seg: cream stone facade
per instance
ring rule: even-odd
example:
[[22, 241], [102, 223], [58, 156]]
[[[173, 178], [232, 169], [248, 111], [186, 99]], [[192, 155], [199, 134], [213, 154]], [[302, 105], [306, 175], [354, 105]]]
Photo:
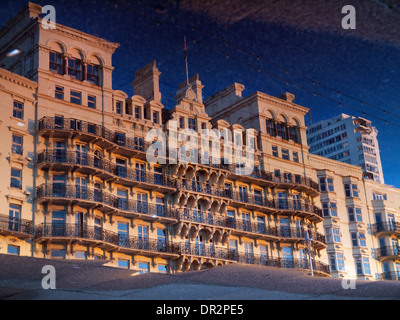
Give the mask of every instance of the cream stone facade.
[[[0, 126], [4, 139], [0, 152], [5, 165], [1, 168], [4, 179], [0, 187], [0, 199], [4, 214], [1, 219], [0, 253], [20, 254], [41, 258], [103, 260], [110, 266], [128, 268], [142, 272], [178, 272], [213, 267], [230, 263], [243, 263], [310, 270], [309, 252], [314, 273], [318, 275], [374, 279], [383, 272], [382, 259], [374, 256], [377, 240], [383, 233], [371, 234], [367, 217], [376, 213], [369, 202], [369, 182], [363, 182], [361, 168], [310, 154], [307, 144], [304, 117], [308, 109], [294, 103], [294, 95], [287, 93], [275, 98], [259, 91], [242, 98], [243, 85], [236, 83], [203, 101], [202, 94], [203, 85], [198, 74], [178, 86], [175, 107], [168, 111], [163, 105], [159, 84], [160, 73], [154, 60], [134, 74], [132, 96], [112, 87], [112, 55], [119, 45], [58, 24], [54, 30], [41, 28], [41, 6], [30, 3], [0, 31], [0, 99], [3, 111]], [[158, 154], [167, 163], [154, 163], [147, 160], [147, 151], [154, 141], [146, 141], [146, 133], [155, 128], [171, 137], [169, 126], [174, 120], [177, 125], [177, 136], [190, 129], [200, 134], [203, 129], [214, 129], [218, 134], [229, 133], [233, 136], [233, 143], [223, 138], [218, 145], [210, 138], [202, 138], [216, 150], [229, 146], [255, 157], [251, 174], [242, 174], [247, 161], [229, 163], [229, 158], [220, 155], [218, 163], [199, 162], [193, 148], [187, 153], [196, 157], [190, 161], [171, 161], [175, 142], [180, 146], [185, 145], [185, 140], [168, 140], [167, 154]], [[349, 221], [348, 208], [361, 208], [363, 221]], [[324, 214], [326, 202], [337, 202], [337, 218]], [[351, 245], [353, 233], [366, 235], [366, 245], [355, 247]], [[331, 230], [338, 223], [342, 234], [340, 245], [331, 240]], [[324, 177], [333, 177], [335, 191], [322, 190]], [[366, 264], [364, 257], [369, 259], [370, 274], [357, 272], [360, 261]], [[336, 255], [341, 251], [346, 257], [344, 270], [339, 269]], [[358, 196], [345, 197], [348, 187], [357, 186]], [[256, 139], [247, 146], [248, 129], [255, 129]], [[6, 54], [15, 48], [22, 52], [14, 58]], [[390, 217], [376, 204], [384, 222]], [[311, 248], [304, 242], [307, 233], [312, 240]], [[385, 269], [395, 270], [395, 259]], [[397, 234], [392, 232], [385, 241]], [[389, 204], [388, 211], [396, 209]]]

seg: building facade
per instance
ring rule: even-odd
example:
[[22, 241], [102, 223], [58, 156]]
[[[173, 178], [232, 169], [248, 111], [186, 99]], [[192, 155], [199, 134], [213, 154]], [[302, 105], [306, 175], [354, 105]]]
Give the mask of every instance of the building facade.
[[[56, 29], [42, 29], [40, 16], [41, 6], [30, 3], [0, 31], [0, 99], [3, 109], [0, 127], [5, 142], [0, 147], [4, 164], [1, 168], [4, 179], [0, 186], [0, 199], [3, 210], [0, 229], [0, 253], [18, 254], [40, 258], [102, 260], [109, 266], [128, 268], [142, 272], [178, 272], [213, 267], [230, 263], [242, 263], [310, 270], [309, 253], [315, 274], [364, 279], [375, 279], [384, 272], [395, 272], [397, 257], [376, 256], [378, 238], [385, 238], [385, 247], [389, 247], [398, 233], [372, 232], [371, 226], [390, 220], [389, 213], [397, 210], [393, 204], [377, 205], [375, 210], [364, 185], [375, 185], [363, 180], [361, 168], [309, 153], [304, 116], [309, 109], [293, 103], [294, 95], [287, 93], [275, 98], [259, 91], [243, 98], [244, 85], [235, 83], [203, 101], [201, 80], [197, 74], [177, 87], [175, 107], [167, 110], [163, 105], [159, 84], [160, 73], [154, 61], [136, 72], [132, 84], [134, 96], [112, 88], [112, 55], [119, 45], [58, 24]], [[188, 129], [202, 137], [186, 153], [190, 161], [173, 160], [173, 154], [186, 145], [185, 139], [179, 139]], [[201, 161], [226, 147], [246, 155], [239, 161], [233, 162], [218, 153], [218, 161]], [[169, 137], [166, 152], [157, 148], [158, 163], [149, 161], [147, 151], [154, 147], [164, 133]], [[338, 246], [333, 229], [337, 223], [341, 226], [342, 247]], [[212, 150], [200, 156], [193, 151], [205, 143]], [[199, 135], [205, 129], [216, 131], [218, 139]], [[253, 160], [251, 173], [243, 174], [249, 154]], [[337, 203], [337, 222], [331, 213], [333, 202]], [[383, 185], [376, 184], [376, 192], [387, 194]], [[248, 140], [249, 129], [255, 129], [255, 140]], [[176, 123], [176, 139], [169, 129], [171, 123]], [[15, 47], [21, 51], [19, 55], [7, 56]], [[335, 191], [329, 190], [331, 183], [328, 177], [333, 177]], [[367, 220], [381, 212], [381, 220]], [[304, 242], [307, 233], [312, 240], [311, 246]], [[156, 132], [157, 138], [148, 140], [150, 132]], [[358, 217], [361, 207], [362, 222]], [[356, 239], [360, 245], [351, 245]], [[347, 257], [341, 260], [340, 252]]]
[[378, 132], [376, 128], [372, 126], [371, 121], [363, 118], [341, 114], [337, 116], [311, 124], [307, 130], [307, 140], [311, 153], [347, 163], [360, 166], [363, 170], [365, 176], [380, 183], [384, 183], [384, 179], [378, 142], [377, 137]]

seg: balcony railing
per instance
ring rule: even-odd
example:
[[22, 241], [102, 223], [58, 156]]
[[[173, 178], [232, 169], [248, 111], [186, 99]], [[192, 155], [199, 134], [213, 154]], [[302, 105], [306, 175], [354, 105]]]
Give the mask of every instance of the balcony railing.
[[109, 207], [117, 210], [148, 215], [151, 216], [165, 217], [170, 218], [171, 214], [170, 209], [166, 206], [162, 204], [153, 204], [143, 201], [139, 201], [131, 199], [122, 198], [107, 192], [95, 188], [83, 186], [58, 184], [54, 183], [53, 184], [49, 183], [38, 186], [36, 190], [36, 199], [47, 198], [72, 199], [86, 201]]
[[182, 255], [191, 255], [207, 257], [218, 259], [222, 259], [227, 260], [229, 259], [228, 249], [225, 247], [216, 246], [212, 244], [198, 243], [181, 243], [180, 246], [180, 251]]
[[77, 119], [70, 118], [56, 117], [44, 117], [39, 120], [38, 131], [47, 130], [60, 130], [77, 132], [94, 136], [105, 139], [111, 143], [130, 150], [136, 151], [145, 152], [152, 143], [145, 142], [143, 138], [135, 137], [137, 138], [126, 137], [110, 130], [101, 125], [95, 124], [85, 121]]
[[[54, 130], [78, 132], [101, 138], [115, 145], [129, 150], [136, 151], [145, 152], [152, 143], [144, 141], [144, 138], [140, 137], [126, 137], [110, 130], [101, 125], [95, 124], [85, 121], [71, 118], [55, 117], [44, 117], [39, 120], [38, 130]], [[281, 174], [259, 171], [253, 171], [248, 177], [259, 179], [274, 183], [286, 183], [296, 185], [303, 185], [311, 188], [319, 192], [319, 188], [318, 183], [307, 177], [296, 174], [292, 174], [288, 175], [283, 173]], [[210, 160], [208, 165], [217, 168], [227, 170], [232, 173], [236, 174], [236, 164], [223, 164], [223, 160], [221, 164], [213, 164]], [[201, 163], [201, 158], [199, 158], [197, 163]]]
[[377, 280], [391, 280], [400, 281], [400, 271], [394, 271], [390, 272], [386, 272], [378, 274], [377, 275]]
[[49, 224], [42, 224], [35, 226], [35, 233], [34, 238], [37, 239], [45, 237], [48, 238], [76, 238], [89, 240], [95, 242], [99, 242], [106, 243], [123, 248], [144, 251], [167, 253], [179, 255], [179, 246], [175, 244], [164, 241], [166, 240], [152, 239], [145, 237], [129, 236], [125, 234], [120, 234], [97, 227], [92, 227], [79, 224], [57, 223], [51, 223]]
[[[267, 226], [263, 223], [252, 222], [241, 219], [233, 219], [228, 217], [224, 217], [213, 214], [209, 211], [203, 211], [195, 209], [191, 210], [182, 208], [184, 209], [172, 209], [172, 215], [175, 219], [180, 220], [193, 222], [201, 224], [207, 224], [221, 227], [234, 229], [246, 233], [251, 233], [280, 238], [289, 238], [304, 239], [306, 230], [301, 227], [286, 227], [282, 226], [278, 227], [271, 227]], [[320, 243], [326, 244], [326, 240], [324, 235], [318, 232], [312, 230], [308, 230], [311, 239]]]
[[[301, 269], [310, 270], [310, 265], [308, 259], [304, 259], [282, 258], [277, 258], [271, 257], [266, 254], [262, 255], [256, 254], [249, 252], [236, 252], [235, 250], [231, 250], [229, 254], [229, 258], [240, 263], [259, 265], [275, 267], [279, 268], [296, 269]], [[330, 270], [328, 265], [320, 261], [312, 260], [313, 271], [318, 272], [325, 274], [330, 274]]]
[[102, 170], [114, 176], [139, 182], [148, 183], [161, 186], [173, 187], [173, 185], [163, 174], [155, 172], [149, 172], [144, 170], [140, 170], [119, 166], [111, 161], [103, 158], [100, 158], [91, 153], [72, 151], [52, 149], [47, 149], [38, 154], [38, 163], [52, 163], [86, 166], [95, 169]]
[[400, 255], [400, 246], [398, 245], [394, 245], [392, 246], [387, 246], [381, 247], [377, 249], [377, 258], [393, 257], [397, 257], [397, 259]]
[[0, 231], [1, 231], [9, 233], [20, 233], [28, 235], [32, 234], [32, 222], [28, 220], [21, 219], [17, 219], [10, 217], [6, 215], [0, 215]]
[[373, 230], [374, 234], [377, 234], [383, 232], [396, 232], [400, 233], [400, 224], [399, 222], [391, 221], [385, 221], [387, 222], [383, 222], [375, 223], [373, 226]]

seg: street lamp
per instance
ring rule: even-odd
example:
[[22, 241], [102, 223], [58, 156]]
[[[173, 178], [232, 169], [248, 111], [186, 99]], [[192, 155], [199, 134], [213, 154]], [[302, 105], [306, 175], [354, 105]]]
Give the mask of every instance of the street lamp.
[[310, 268], [311, 276], [313, 276], [313, 268], [312, 263], [311, 254], [313, 250], [312, 246], [313, 242], [313, 241], [309, 236], [308, 230], [306, 233], [305, 231], [305, 240], [304, 238], [305, 251], [308, 257]]

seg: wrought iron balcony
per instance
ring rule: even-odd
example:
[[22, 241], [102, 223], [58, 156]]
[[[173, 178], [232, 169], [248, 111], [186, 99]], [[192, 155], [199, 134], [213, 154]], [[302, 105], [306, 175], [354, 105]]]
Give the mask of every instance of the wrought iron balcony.
[[112, 245], [110, 247], [118, 247], [120, 251], [126, 250], [129, 251], [143, 251], [161, 254], [161, 253], [166, 254], [178, 255], [180, 254], [178, 245], [159, 239], [152, 239], [145, 237], [129, 236], [125, 234], [120, 234], [97, 227], [92, 227], [81, 224], [55, 223], [50, 223], [46, 224], [40, 224], [35, 227], [34, 239], [38, 241], [39, 240], [51, 239], [56, 238], [61, 239], [82, 239], [92, 243]]
[[391, 221], [386, 221], [384, 222], [375, 223], [372, 228], [373, 229], [373, 233], [376, 235], [382, 233], [396, 233], [400, 234], [400, 224], [399, 222]]
[[0, 233], [6, 235], [12, 235], [16, 236], [20, 238], [29, 238], [32, 234], [32, 221], [27, 220], [23, 219], [17, 219], [10, 217], [6, 215], [0, 215]]
[[70, 150], [48, 149], [38, 154], [38, 159], [37, 163], [43, 165], [47, 163], [50, 164], [56, 164], [80, 167], [85, 167], [97, 173], [99, 169], [111, 177], [126, 179], [128, 183], [136, 183], [149, 184], [168, 187], [174, 189], [173, 183], [168, 180], [162, 173], [152, 172], [119, 166], [111, 161], [103, 158], [98, 157], [93, 154], [85, 152], [79, 152]]
[[[310, 270], [310, 265], [308, 259], [304, 259], [282, 258], [277, 258], [266, 255], [267, 254], [262, 255], [256, 254], [249, 252], [236, 252], [236, 250], [231, 250], [229, 253], [229, 258], [236, 261], [240, 263], [259, 265], [275, 267], [279, 268], [296, 269], [301, 269]], [[324, 275], [330, 275], [330, 270], [328, 265], [320, 261], [312, 260], [313, 271], [320, 273]]]
[[398, 259], [400, 256], [400, 246], [398, 245], [395, 245], [391, 246], [386, 246], [378, 248], [376, 252], [377, 254], [377, 258], [380, 259], [389, 259], [393, 258], [394, 259]]
[[57, 199], [61, 201], [68, 200], [76, 200], [85, 203], [97, 204], [105, 209], [122, 211], [128, 213], [142, 214], [146, 216], [152, 216], [168, 218], [172, 218], [171, 212], [169, 208], [162, 204], [152, 204], [147, 202], [130, 199], [122, 198], [100, 189], [85, 186], [73, 185], [68, 185], [53, 183], [46, 184], [43, 184], [37, 187], [36, 192], [36, 200], [42, 200], [46, 198]]
[[180, 243], [180, 251], [182, 255], [189, 255], [206, 257], [218, 259], [228, 260], [232, 260], [229, 256], [229, 252], [226, 247], [222, 247], [216, 246], [212, 244], [198, 243]]
[[387, 272], [381, 273], [377, 275], [377, 280], [391, 280], [400, 281], [400, 271], [394, 271], [390, 272]]
[[120, 134], [108, 129], [101, 125], [92, 123], [78, 119], [59, 117], [44, 117], [39, 120], [38, 127], [39, 134], [49, 130], [55, 130], [61, 133], [64, 132], [73, 132], [103, 139], [111, 144], [125, 149], [128, 151], [140, 152], [145, 153], [147, 149], [152, 143], [145, 142], [143, 138], [137, 137], [133, 138]]

